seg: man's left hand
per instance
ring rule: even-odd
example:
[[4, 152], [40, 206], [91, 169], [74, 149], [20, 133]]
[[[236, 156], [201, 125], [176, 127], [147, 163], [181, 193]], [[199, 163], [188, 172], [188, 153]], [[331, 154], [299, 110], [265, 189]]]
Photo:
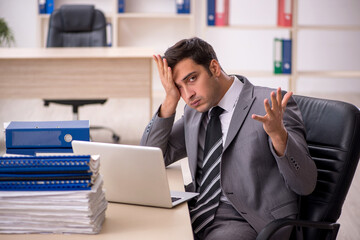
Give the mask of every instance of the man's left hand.
[[293, 93], [288, 91], [282, 98], [281, 88], [277, 88], [277, 93], [271, 91], [271, 99], [272, 105], [270, 108], [269, 100], [267, 99], [264, 100], [264, 104], [266, 115], [261, 116], [254, 114], [252, 116], [253, 119], [259, 121], [263, 123], [263, 127], [264, 129], [271, 139], [275, 150], [278, 155], [281, 156], [284, 154], [286, 146], [287, 140], [288, 135], [283, 123], [283, 115], [285, 111], [288, 101], [291, 97]]

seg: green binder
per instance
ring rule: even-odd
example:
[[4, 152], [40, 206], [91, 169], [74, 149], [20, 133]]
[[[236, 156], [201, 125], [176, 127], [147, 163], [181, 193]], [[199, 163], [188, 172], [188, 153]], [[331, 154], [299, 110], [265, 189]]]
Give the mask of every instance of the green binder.
[[282, 39], [276, 38], [274, 40], [274, 73], [277, 74], [282, 74], [282, 46], [283, 42]]

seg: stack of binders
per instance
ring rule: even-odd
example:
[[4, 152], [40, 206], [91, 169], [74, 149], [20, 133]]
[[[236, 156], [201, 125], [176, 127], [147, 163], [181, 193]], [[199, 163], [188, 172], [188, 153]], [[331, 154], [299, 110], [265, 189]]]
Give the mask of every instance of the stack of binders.
[[88, 155], [80, 156], [73, 155], [53, 156], [49, 155], [47, 156], [8, 156], [0, 157], [0, 233], [72, 233], [95, 234], [100, 232], [102, 224], [105, 218], [105, 211], [107, 207], [107, 203], [104, 192], [102, 188], [103, 182], [101, 175], [99, 175], [99, 156], [92, 156]]

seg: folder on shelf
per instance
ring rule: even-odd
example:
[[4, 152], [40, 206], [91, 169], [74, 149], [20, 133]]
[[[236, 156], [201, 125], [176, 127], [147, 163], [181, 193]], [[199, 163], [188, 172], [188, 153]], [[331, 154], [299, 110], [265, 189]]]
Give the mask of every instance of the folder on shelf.
[[191, 0], [184, 0], [184, 13], [186, 14], [190, 14], [191, 10]]
[[118, 13], [124, 13], [125, 11], [125, 0], [118, 0]]
[[88, 141], [90, 140], [89, 129], [89, 120], [75, 120], [73, 121], [12, 121], [5, 129], [6, 153], [32, 155], [43, 152], [72, 152], [71, 141], [74, 140], [81, 140]]
[[177, 13], [180, 14], [189, 14], [190, 12], [190, 0], [176, 0], [176, 5]]
[[215, 26], [215, 1], [217, 0], [207, 0], [207, 22], [208, 26]]
[[289, 74], [291, 74], [292, 62], [292, 53], [291, 55], [292, 49], [292, 40], [290, 39], [283, 39], [282, 42], [282, 73]]
[[106, 36], [107, 46], [110, 47], [112, 46], [112, 23], [107, 23], [106, 28]]
[[281, 74], [282, 72], [282, 46], [283, 44], [282, 39], [275, 38], [274, 41], [274, 73], [277, 74]]
[[41, 14], [45, 14], [46, 12], [46, 0], [39, 0], [39, 13]]
[[289, 27], [293, 26], [292, 25], [292, 12], [293, 6], [292, 8], [293, 3], [292, 0], [278, 0], [278, 11], [277, 20], [278, 26]]
[[54, 0], [46, 0], [46, 12], [47, 14], [51, 14], [53, 12], [54, 8]]
[[229, 0], [216, 0], [215, 7], [215, 25], [218, 26], [227, 26], [229, 22]]

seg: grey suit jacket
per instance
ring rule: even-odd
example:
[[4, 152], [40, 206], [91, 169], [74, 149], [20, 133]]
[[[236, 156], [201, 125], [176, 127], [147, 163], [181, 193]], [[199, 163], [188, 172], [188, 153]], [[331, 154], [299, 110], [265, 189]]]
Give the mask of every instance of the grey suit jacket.
[[[311, 193], [315, 187], [317, 175], [316, 167], [309, 154], [305, 138], [305, 131], [300, 112], [292, 97], [288, 102], [284, 117], [284, 124], [288, 132], [288, 140], [284, 156], [279, 157], [274, 151], [271, 140], [265, 132], [261, 123], [251, 118], [251, 114], [266, 115], [263, 102], [265, 98], [269, 98], [272, 89], [254, 86], [244, 77], [237, 76], [244, 84], [230, 124], [227, 137], [224, 145], [221, 163], [221, 185], [224, 193], [235, 208], [258, 233], [266, 224], [275, 219], [296, 215], [298, 211], [298, 195], [306, 195]], [[187, 156], [193, 183], [193, 190], [195, 190], [195, 175], [197, 166], [198, 138], [199, 129], [203, 114], [185, 105], [184, 115], [174, 124], [174, 116], [164, 119], [159, 117], [157, 112], [146, 128], [141, 141], [141, 145], [154, 146], [160, 147], [164, 154], [165, 164], [168, 165]]]

